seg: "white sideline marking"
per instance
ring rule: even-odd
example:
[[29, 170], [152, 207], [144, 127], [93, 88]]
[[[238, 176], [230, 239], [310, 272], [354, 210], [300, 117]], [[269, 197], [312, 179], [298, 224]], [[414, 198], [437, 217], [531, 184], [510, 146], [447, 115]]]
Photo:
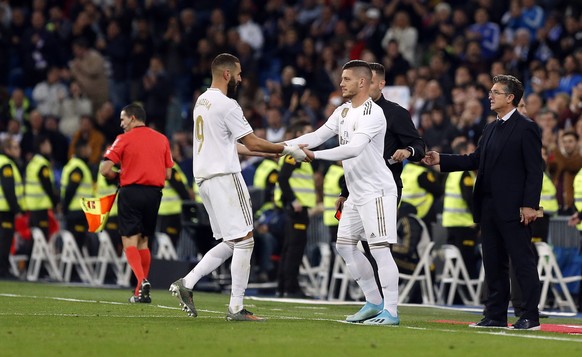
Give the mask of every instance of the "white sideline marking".
[[[511, 337], [558, 341], [575, 342], [582, 343], [582, 339], [556, 336], [550, 336], [531, 334], [531, 331], [507, 332], [475, 331], [470, 329], [472, 333], [496, 336]], [[117, 302], [97, 300], [88, 300], [68, 298], [40, 296], [33, 296], [14, 294], [0, 293], [0, 297], [43, 299], [72, 302], [108, 304], [111, 305], [129, 305], [130, 303]], [[21, 313], [1, 312], [0, 316], [49, 316], [72, 317], [92, 317], [101, 316], [98, 314], [81, 314], [33, 313]], [[356, 326], [362, 326], [369, 327], [369, 325], [349, 323], [343, 320], [320, 318], [308, 318], [285, 316], [276, 316], [272, 317], [277, 320], [298, 320], [321, 321], [344, 323]], [[401, 326], [390, 326], [393, 328], [400, 328], [441, 332], [454, 333], [459, 333], [460, 330], [436, 328], [427, 328], [399, 325]], [[158, 315], [112, 315], [106, 314], [105, 317], [134, 318], [150, 318], [154, 317], [167, 318], [170, 316]], [[178, 310], [182, 310], [178, 307], [174, 307], [152, 304], [140, 304], [140, 306], [147, 306], [165, 309]], [[224, 312], [196, 309], [199, 311], [208, 313], [224, 315]], [[219, 318], [207, 316], [201, 318]], [[186, 319], [191, 317], [182, 316]], [[200, 315], [197, 319], [201, 319]], [[175, 316], [170, 317], [175, 319]]]

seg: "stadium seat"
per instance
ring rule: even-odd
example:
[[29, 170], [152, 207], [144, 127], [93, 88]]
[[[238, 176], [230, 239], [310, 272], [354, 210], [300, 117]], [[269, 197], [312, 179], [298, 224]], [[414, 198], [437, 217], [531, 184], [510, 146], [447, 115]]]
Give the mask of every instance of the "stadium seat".
[[93, 272], [91, 265], [87, 263], [85, 256], [81, 252], [71, 232], [66, 230], [62, 230], [55, 235], [60, 236], [62, 241], [62, 249], [59, 264], [61, 273], [64, 281], [70, 282], [73, 268], [75, 268], [81, 280], [85, 283], [92, 285], [94, 285]]
[[41, 267], [44, 266], [49, 274], [50, 278], [58, 281], [62, 281], [62, 276], [53, 252], [47, 243], [47, 241], [42, 231], [38, 227], [33, 227], [31, 230], [33, 241], [33, 246], [27, 273], [27, 281], [37, 281], [39, 277]]
[[420, 259], [412, 274], [399, 273], [399, 278], [401, 283], [399, 287], [399, 298], [398, 303], [403, 303], [408, 301], [410, 292], [417, 281], [421, 284], [421, 289], [423, 304], [434, 304], [435, 302], [433, 284], [431, 274], [431, 252], [435, 243], [431, 241], [426, 244], [421, 254], [419, 251]]
[[[440, 249], [439, 254], [444, 261], [443, 269], [440, 278], [438, 292], [438, 299], [437, 303], [449, 305], [452, 305], [456, 292], [458, 292], [462, 300], [464, 305], [479, 305], [479, 296], [476, 291], [479, 285], [479, 279], [472, 279], [470, 278], [460, 251], [455, 245], [445, 244]], [[448, 293], [445, 300], [445, 294], [447, 294], [447, 284], [449, 288]]]
[[160, 232], [156, 232], [156, 242], [157, 248], [155, 256], [156, 259], [173, 260], [178, 260], [178, 256], [175, 248], [169, 236], [165, 233]]
[[552, 247], [548, 244], [544, 242], [535, 243], [539, 258], [537, 266], [540, 280], [542, 286], [539, 309], [543, 310], [545, 306], [549, 289], [551, 288], [555, 300], [554, 304], [562, 311], [566, 309], [572, 312], [577, 313], [576, 305], [568, 289], [567, 284], [573, 282], [582, 281], [582, 276], [572, 276], [564, 277], [556, 260]]
[[104, 284], [108, 266], [111, 266], [117, 279], [117, 285], [123, 285], [124, 280], [123, 278], [126, 271], [126, 263], [122, 257], [118, 257], [115, 248], [114, 248], [109, 235], [105, 230], [96, 234], [99, 241], [99, 248], [97, 256], [86, 259], [91, 265], [94, 274], [93, 278], [95, 284], [100, 285]]
[[318, 298], [324, 299], [328, 293], [327, 289], [329, 281], [329, 273], [331, 258], [331, 251], [327, 243], [319, 243], [318, 246], [320, 254], [320, 261], [318, 266], [312, 266], [307, 256], [303, 255], [302, 263], [300, 267], [300, 276], [306, 277], [306, 281], [303, 285], [304, 291], [309, 295]]

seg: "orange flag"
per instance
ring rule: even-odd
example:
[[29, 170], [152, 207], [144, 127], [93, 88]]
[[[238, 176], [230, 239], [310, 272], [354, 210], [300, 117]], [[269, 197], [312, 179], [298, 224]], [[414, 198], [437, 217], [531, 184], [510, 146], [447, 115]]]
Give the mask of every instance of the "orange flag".
[[81, 206], [85, 214], [89, 227], [89, 232], [100, 232], [104, 227], [106, 223], [112, 206], [116, 198], [117, 192], [108, 196], [93, 198], [81, 198]]

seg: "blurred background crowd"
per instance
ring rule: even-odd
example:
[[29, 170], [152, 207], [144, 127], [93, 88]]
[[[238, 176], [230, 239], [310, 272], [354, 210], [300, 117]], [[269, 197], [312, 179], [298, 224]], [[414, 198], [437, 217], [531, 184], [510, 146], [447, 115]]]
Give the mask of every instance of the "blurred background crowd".
[[[88, 162], [97, 166], [104, 150], [120, 133], [119, 112], [124, 105], [136, 101], [144, 104], [150, 124], [173, 140], [174, 155], [188, 181], [188, 188], [192, 186], [191, 151], [192, 104], [211, 82], [210, 63], [217, 53], [230, 52], [241, 60], [243, 83], [236, 97], [257, 134], [276, 143], [283, 139], [287, 128], [300, 120], [317, 129], [343, 100], [338, 88], [343, 63], [355, 58], [385, 65], [387, 86], [399, 88], [405, 106], [428, 148], [450, 153], [459, 141], [477, 144], [485, 124], [496, 117], [489, 110], [488, 91], [496, 74], [513, 74], [525, 84], [523, 111], [540, 126], [548, 158], [549, 174], [557, 190], [558, 213], [568, 214], [574, 211], [573, 181], [582, 165], [582, 1], [578, 0], [366, 0], [61, 0], [0, 0], [0, 139], [11, 137], [21, 145], [20, 164], [23, 168], [35, 153], [35, 138], [48, 135], [52, 145], [50, 157], [56, 179], [81, 142], [91, 147]], [[322, 199], [323, 169], [316, 168], [315, 178], [319, 203]], [[242, 163], [250, 186], [257, 162], [252, 160]], [[436, 180], [441, 183], [440, 195], [444, 189], [444, 179]]]

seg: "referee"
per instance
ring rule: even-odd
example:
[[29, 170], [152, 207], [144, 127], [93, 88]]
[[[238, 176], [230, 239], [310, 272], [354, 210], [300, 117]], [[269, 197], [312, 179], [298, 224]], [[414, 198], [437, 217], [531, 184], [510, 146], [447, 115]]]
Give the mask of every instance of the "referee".
[[99, 172], [108, 179], [116, 178], [117, 173], [113, 170], [113, 166], [120, 166], [120, 187], [118, 199], [119, 227], [123, 245], [127, 260], [138, 282], [133, 296], [128, 300], [132, 303], [151, 303], [150, 293], [151, 286], [147, 278], [150, 268], [151, 256], [148, 246], [148, 238], [155, 233], [155, 228], [165, 180], [170, 178], [173, 164], [169, 143], [166, 137], [158, 132], [145, 126], [146, 116], [145, 110], [139, 105], [131, 104], [122, 109], [120, 117], [121, 122], [120, 126], [124, 131], [106, 152]]

